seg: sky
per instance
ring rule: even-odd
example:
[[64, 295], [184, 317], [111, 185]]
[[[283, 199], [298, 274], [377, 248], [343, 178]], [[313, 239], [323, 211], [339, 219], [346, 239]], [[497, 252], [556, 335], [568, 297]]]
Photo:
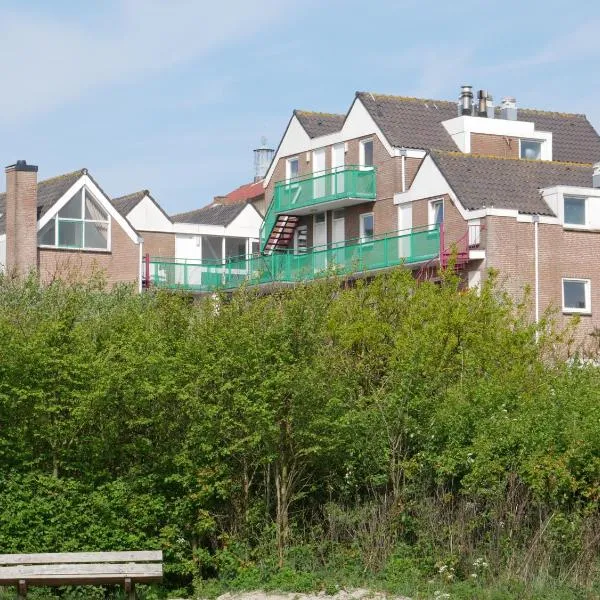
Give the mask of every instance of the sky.
[[488, 90], [496, 100], [513, 95], [521, 107], [587, 114], [593, 125], [600, 131], [600, 1], [580, 0], [565, 5], [564, 0], [453, 0], [303, 0], [297, 3], [280, 0], [63, 0], [0, 1], [0, 161], [6, 166], [21, 158], [39, 166], [39, 180], [86, 167], [104, 190], [113, 197], [148, 188], [170, 215], [199, 207], [253, 179], [253, 150], [264, 136], [276, 148], [294, 108], [345, 114], [358, 91], [455, 100], [463, 83]]

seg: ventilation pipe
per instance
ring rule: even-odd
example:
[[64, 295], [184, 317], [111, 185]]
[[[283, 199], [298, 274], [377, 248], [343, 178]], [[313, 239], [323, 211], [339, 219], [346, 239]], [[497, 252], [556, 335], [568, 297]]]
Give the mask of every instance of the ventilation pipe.
[[487, 105], [487, 100], [488, 96], [487, 91], [483, 90], [478, 90], [478, 117], [488, 118]]
[[461, 93], [459, 103], [459, 114], [471, 116], [473, 112], [473, 97], [472, 86], [467, 85], [463, 85], [461, 89]]
[[492, 95], [488, 93], [487, 98], [486, 104], [487, 106], [487, 117], [491, 119], [495, 118], [495, 109]]

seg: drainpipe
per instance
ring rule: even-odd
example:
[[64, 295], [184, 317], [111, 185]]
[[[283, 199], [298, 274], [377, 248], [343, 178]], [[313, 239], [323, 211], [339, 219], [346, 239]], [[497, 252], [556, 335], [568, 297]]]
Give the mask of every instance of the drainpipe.
[[406, 191], [406, 158], [407, 152], [406, 148], [402, 147], [400, 150], [400, 155], [402, 159], [401, 162], [402, 189], [402, 193]]
[[140, 237], [138, 242], [139, 250], [139, 257], [138, 280], [138, 290], [141, 294], [143, 287], [142, 265], [143, 263], [143, 238]]
[[[538, 232], [540, 216], [534, 214], [532, 218], [534, 226], [534, 283], [535, 305], [535, 320], [536, 326], [539, 322], [539, 239]], [[539, 337], [539, 333], [536, 329], [536, 342]]]

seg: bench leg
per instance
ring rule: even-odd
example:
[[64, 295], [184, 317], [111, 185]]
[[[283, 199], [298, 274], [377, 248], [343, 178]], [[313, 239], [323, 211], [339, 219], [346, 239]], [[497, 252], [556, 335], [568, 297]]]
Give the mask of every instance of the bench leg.
[[126, 578], [124, 582], [124, 589], [125, 593], [127, 596], [127, 600], [136, 600], [135, 583], [130, 578]]
[[17, 586], [17, 599], [20, 600], [26, 600], [27, 594], [27, 584], [26, 580], [19, 580]]

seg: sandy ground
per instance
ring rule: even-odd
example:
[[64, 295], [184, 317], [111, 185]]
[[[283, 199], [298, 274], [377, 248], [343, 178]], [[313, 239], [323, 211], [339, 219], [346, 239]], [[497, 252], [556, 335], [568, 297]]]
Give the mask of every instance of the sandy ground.
[[[292, 593], [268, 593], [261, 591], [247, 592], [236, 594], [227, 593], [220, 596], [217, 600], [391, 600], [391, 598], [379, 593], [374, 593], [364, 589], [357, 589], [349, 591], [343, 590], [333, 595], [327, 595], [323, 592], [316, 594]], [[395, 596], [392, 600], [410, 600], [409, 598], [402, 596]]]

